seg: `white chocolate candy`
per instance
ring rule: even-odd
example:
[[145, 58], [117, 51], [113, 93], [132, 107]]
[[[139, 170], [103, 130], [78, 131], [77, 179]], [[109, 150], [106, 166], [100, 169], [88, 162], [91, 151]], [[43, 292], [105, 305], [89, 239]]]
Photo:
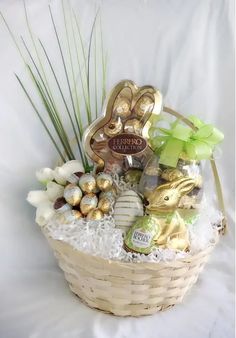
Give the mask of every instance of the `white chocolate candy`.
[[137, 193], [131, 190], [127, 190], [126, 192], [125, 190], [117, 200], [115, 204], [114, 211], [114, 216], [116, 227], [121, 229], [125, 231], [126, 233], [129, 229], [135, 222], [139, 216], [143, 216], [144, 212], [143, 210], [143, 206], [141, 198], [139, 197]]

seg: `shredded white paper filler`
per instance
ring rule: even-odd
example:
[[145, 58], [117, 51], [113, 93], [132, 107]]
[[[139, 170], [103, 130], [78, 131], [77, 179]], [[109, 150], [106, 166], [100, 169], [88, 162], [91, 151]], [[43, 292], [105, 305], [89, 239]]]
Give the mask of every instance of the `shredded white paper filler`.
[[126, 252], [123, 248], [123, 241], [122, 230], [115, 228], [114, 220], [112, 216], [105, 216], [105, 218], [100, 221], [86, 221], [82, 219], [69, 224], [59, 224], [56, 217], [51, 219], [44, 229], [48, 235], [54, 239], [63, 241], [69, 244], [75, 249], [94, 255], [99, 256], [106, 259], [119, 260], [126, 262], [152, 262], [169, 261], [183, 258], [200, 251], [215, 243], [218, 237], [218, 230], [222, 220], [222, 215], [212, 204], [207, 206], [206, 199], [202, 202], [202, 207], [200, 211], [200, 215], [196, 223], [189, 225], [190, 247], [190, 252], [185, 252], [177, 251], [170, 249], [158, 249], [150, 254], [149, 255], [137, 254]]

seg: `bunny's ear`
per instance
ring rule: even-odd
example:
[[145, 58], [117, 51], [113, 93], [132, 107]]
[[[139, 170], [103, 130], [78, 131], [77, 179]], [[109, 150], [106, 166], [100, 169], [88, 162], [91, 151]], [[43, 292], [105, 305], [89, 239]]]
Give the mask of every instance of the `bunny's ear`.
[[192, 191], [194, 188], [196, 184], [194, 179], [188, 177], [184, 177], [175, 180], [170, 183], [170, 188], [173, 188], [179, 190], [179, 191], [182, 196]]

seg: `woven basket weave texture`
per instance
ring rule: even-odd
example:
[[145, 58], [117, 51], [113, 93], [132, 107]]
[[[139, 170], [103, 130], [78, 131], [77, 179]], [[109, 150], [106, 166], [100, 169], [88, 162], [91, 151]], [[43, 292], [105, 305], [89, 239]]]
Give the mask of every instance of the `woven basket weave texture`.
[[119, 316], [135, 316], [150, 315], [182, 302], [183, 298], [197, 280], [199, 275], [208, 259], [208, 258], [215, 245], [210, 246], [196, 255], [190, 256], [186, 259], [178, 260], [169, 262], [151, 263], [129, 263], [105, 259], [78, 251], [74, 249], [68, 244], [48, 237], [49, 242], [59, 263], [60, 268], [64, 271], [65, 277], [69, 284], [71, 290], [84, 302], [91, 307]]

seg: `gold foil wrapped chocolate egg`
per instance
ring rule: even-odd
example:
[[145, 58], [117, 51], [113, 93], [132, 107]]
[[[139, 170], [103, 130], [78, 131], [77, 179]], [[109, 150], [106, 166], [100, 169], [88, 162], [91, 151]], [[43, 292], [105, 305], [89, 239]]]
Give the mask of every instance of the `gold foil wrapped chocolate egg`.
[[88, 220], [97, 220], [97, 221], [102, 219], [104, 216], [103, 212], [100, 210], [96, 208], [96, 209], [91, 210], [88, 214], [86, 218]]
[[176, 169], [172, 169], [168, 168], [170, 169], [166, 169], [162, 172], [161, 177], [162, 178], [167, 181], [174, 181], [174, 180], [179, 178], [184, 177], [184, 174], [179, 170], [175, 168]]
[[98, 203], [98, 207], [102, 212], [106, 214], [110, 212], [112, 206], [112, 202], [111, 199], [107, 198], [108, 197], [104, 197], [100, 199]]
[[138, 169], [130, 169], [128, 170], [127, 170], [124, 176], [124, 178], [127, 183], [134, 184], [138, 184], [140, 180], [142, 175], [142, 171]]
[[83, 215], [87, 215], [90, 211], [96, 208], [98, 203], [98, 199], [96, 195], [94, 193], [91, 193], [84, 195], [80, 203], [80, 209]]
[[154, 104], [152, 99], [151, 98], [147, 96], [143, 96], [137, 103], [134, 109], [134, 111], [136, 115], [139, 119], [142, 119], [147, 112], [151, 112], [152, 109]]
[[102, 191], [99, 195], [99, 199], [105, 198], [109, 198], [110, 200], [114, 200], [117, 194], [116, 188], [113, 185], [109, 190], [105, 191]]
[[88, 173], [83, 175], [82, 175], [79, 180], [79, 185], [80, 187], [84, 193], [89, 193], [93, 192], [96, 188], [96, 181], [93, 175]]
[[142, 129], [142, 125], [139, 120], [135, 119], [131, 119], [127, 121], [126, 120], [124, 127], [124, 131], [127, 133], [131, 133], [140, 134]]
[[125, 98], [121, 98], [119, 99], [118, 99], [114, 106], [113, 113], [117, 116], [123, 118], [128, 118], [131, 114], [130, 105], [129, 101]]
[[64, 197], [65, 199], [70, 205], [75, 206], [79, 204], [81, 200], [82, 196], [82, 192], [80, 188], [75, 184], [70, 184], [66, 186], [64, 190]]
[[106, 173], [102, 172], [98, 174], [96, 180], [97, 187], [102, 191], [107, 191], [111, 188], [113, 184], [113, 180], [111, 176], [112, 175], [110, 175]]
[[74, 222], [82, 218], [83, 217], [80, 211], [76, 210], [69, 210], [67, 211], [62, 214], [61, 215], [59, 221], [62, 223], [69, 224]]
[[156, 166], [151, 166], [146, 168], [145, 169], [145, 174], [149, 176], [161, 176], [162, 172], [161, 168], [160, 168]]
[[123, 126], [122, 121], [121, 123], [120, 119], [118, 120], [111, 120], [110, 123], [104, 126], [104, 132], [108, 137], [112, 137], [117, 135], [122, 132]]

